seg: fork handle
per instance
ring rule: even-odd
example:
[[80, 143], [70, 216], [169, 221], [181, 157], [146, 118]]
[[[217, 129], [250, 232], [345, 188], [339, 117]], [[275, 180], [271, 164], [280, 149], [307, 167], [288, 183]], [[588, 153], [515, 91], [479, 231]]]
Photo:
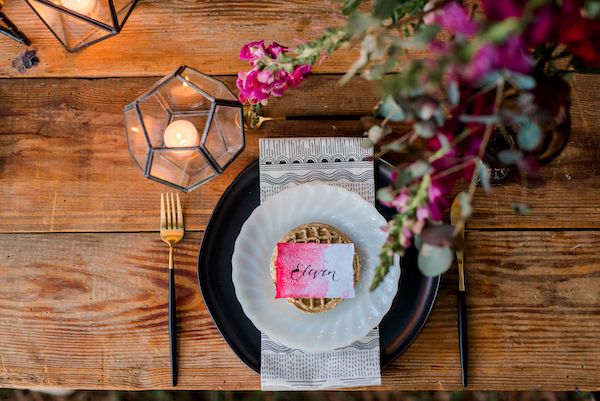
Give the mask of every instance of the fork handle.
[[170, 352], [171, 377], [172, 381], [172, 386], [177, 386], [177, 366], [176, 362], [177, 350], [177, 327], [176, 306], [175, 277], [173, 263], [173, 249], [171, 246], [169, 254], [169, 303], [168, 312], [169, 330]]

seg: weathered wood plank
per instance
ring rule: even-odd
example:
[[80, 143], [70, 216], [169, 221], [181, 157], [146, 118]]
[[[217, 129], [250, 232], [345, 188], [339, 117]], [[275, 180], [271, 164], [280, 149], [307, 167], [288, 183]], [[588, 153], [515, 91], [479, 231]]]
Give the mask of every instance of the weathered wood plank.
[[[0, 275], [3, 279], [0, 291], [0, 386], [21, 387], [50, 386], [85, 388], [153, 389], [169, 387], [166, 250], [157, 233], [124, 233], [116, 234], [0, 234]], [[600, 291], [600, 272], [597, 262], [600, 255], [600, 232], [494, 232], [470, 230], [467, 237], [468, 306], [470, 322], [470, 382], [473, 389], [523, 390], [537, 388], [551, 390], [600, 389]], [[196, 281], [196, 259], [202, 233], [188, 233], [176, 254], [180, 350], [180, 388], [201, 389], [254, 389], [259, 387], [259, 377], [239, 361], [220, 336], [203, 305]], [[445, 278], [433, 313], [424, 331], [411, 348], [383, 372], [383, 389], [460, 389], [456, 320], [456, 277], [451, 271]]]
[[[167, 187], [145, 180], [130, 158], [125, 141], [122, 112], [123, 105], [145, 91], [155, 78], [132, 79], [64, 79], [0, 80], [0, 194], [2, 201], [0, 212], [0, 232], [89, 231], [135, 231], [154, 230], [156, 223], [158, 194]], [[597, 178], [600, 172], [600, 96], [600, 78], [593, 76], [578, 76], [574, 79], [573, 108], [573, 135], [569, 145], [561, 157], [542, 170], [546, 187], [532, 189], [525, 198], [534, 208], [530, 216], [515, 216], [511, 210], [510, 203], [521, 196], [522, 186], [518, 182], [494, 189], [491, 195], [480, 194], [476, 200], [476, 214], [469, 224], [473, 228], [599, 228], [600, 184]], [[258, 136], [361, 135], [363, 129], [360, 123], [351, 121], [289, 122], [266, 123], [259, 133], [249, 133], [247, 150], [222, 176], [184, 197], [188, 227], [194, 230], [203, 230], [215, 205], [225, 188], [244, 167], [257, 158]], [[368, 114], [376, 100], [376, 85], [357, 79], [348, 86], [339, 89], [336, 76], [313, 76], [303, 84], [302, 88], [272, 102], [267, 110], [270, 115], [292, 114], [351, 115]], [[233, 85], [234, 77], [224, 77], [226, 83]]]
[[[306, 0], [295, 1], [271, 0], [257, 2], [238, 0], [200, 1], [188, 0], [168, 1], [154, 0], [140, 1], [120, 34], [72, 55], [64, 49], [24, 1], [16, 0], [7, 0], [4, 10], [32, 41], [42, 63], [23, 74], [15, 70], [10, 64], [25, 48], [5, 38], [0, 39], [0, 76], [36, 76], [88, 77], [153, 76], [162, 75], [182, 64], [187, 64], [213, 74], [234, 74], [248, 68], [247, 64], [238, 58], [242, 45], [250, 41], [263, 39], [293, 46], [299, 40], [308, 40], [317, 37], [325, 26], [342, 26], [344, 22], [338, 13], [339, 3], [334, 1]], [[317, 70], [325, 72], [344, 72], [356, 56], [356, 52], [344, 52], [335, 55]]]

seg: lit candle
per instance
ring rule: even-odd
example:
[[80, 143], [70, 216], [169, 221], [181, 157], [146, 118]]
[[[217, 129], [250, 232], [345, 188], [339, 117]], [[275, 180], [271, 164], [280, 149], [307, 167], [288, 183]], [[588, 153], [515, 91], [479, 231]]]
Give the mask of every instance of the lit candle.
[[[199, 135], [194, 125], [190, 122], [186, 120], [177, 120], [168, 125], [164, 133], [164, 142], [165, 146], [170, 148], [181, 147], [193, 147], [199, 145]], [[185, 151], [186, 153], [196, 153], [193, 151]], [[183, 155], [183, 151], [179, 154]]]
[[98, 0], [61, 0], [62, 5], [67, 8], [78, 13], [83, 14], [89, 14], [96, 6]]

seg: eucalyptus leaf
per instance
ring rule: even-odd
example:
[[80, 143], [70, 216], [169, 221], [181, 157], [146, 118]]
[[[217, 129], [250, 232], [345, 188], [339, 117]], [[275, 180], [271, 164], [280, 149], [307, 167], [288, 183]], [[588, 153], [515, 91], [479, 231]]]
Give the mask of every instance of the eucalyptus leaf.
[[378, 108], [377, 112], [381, 117], [389, 119], [390, 121], [397, 122], [405, 120], [406, 116], [404, 112], [394, 99], [393, 95], [387, 95], [381, 103]]
[[394, 193], [390, 187], [383, 187], [378, 190], [376, 196], [377, 194], [377, 199], [384, 202], [389, 202], [393, 201], [394, 197]]
[[488, 166], [482, 161], [480, 161], [478, 165], [478, 174], [481, 185], [486, 193], [489, 193], [491, 189], [490, 178], [490, 170]]
[[487, 86], [496, 85], [503, 77], [501, 72], [497, 70], [493, 70], [487, 74], [481, 79], [479, 80], [478, 85], [483, 86], [481, 87]]
[[594, 0], [587, 0], [585, 3], [585, 10], [587, 14], [588, 17], [592, 19], [599, 19], [600, 17], [600, 1]]
[[517, 140], [519, 147], [527, 151], [530, 151], [536, 148], [540, 143], [542, 135], [540, 127], [536, 124], [532, 122], [522, 125], [522, 126], [517, 136]]
[[382, 20], [388, 19], [393, 17], [397, 6], [398, 6], [398, 0], [373, 0], [372, 11], [372, 15]]
[[480, 39], [482, 42], [489, 41], [495, 43], [500, 43], [504, 41], [508, 36], [520, 30], [521, 28], [521, 23], [519, 19], [515, 17], [511, 17], [490, 25], [489, 29], [484, 33], [482, 34]]
[[415, 246], [417, 250], [421, 250], [422, 247], [424, 243], [423, 238], [419, 235], [415, 235], [414, 238], [414, 246]]
[[373, 125], [367, 132], [367, 136], [368, 138], [371, 142], [376, 143], [385, 135], [385, 129], [379, 125]]
[[493, 124], [497, 124], [499, 121], [499, 116], [495, 114], [491, 115], [466, 115], [462, 114], [459, 118], [461, 122], [470, 123]]
[[447, 96], [449, 101], [451, 105], [455, 106], [459, 104], [460, 99], [460, 95], [459, 88], [457, 81], [453, 80], [451, 80], [448, 85], [447, 92]]
[[429, 121], [420, 121], [414, 124], [415, 132], [419, 137], [427, 139], [432, 138], [436, 134], [438, 126], [432, 121], [428, 120]]
[[507, 72], [507, 78], [511, 84], [513, 84], [516, 88], [524, 90], [530, 90], [535, 88], [536, 82], [534, 78], [528, 75], [523, 74], [512, 71]]
[[390, 143], [389, 143], [382, 146], [382, 149], [388, 151], [398, 152], [402, 152], [406, 150], [408, 145], [404, 142], [399, 142], [395, 141]]
[[372, 141], [367, 138], [364, 138], [361, 144], [362, 147], [365, 148], [369, 148], [374, 146], [375, 145]]
[[429, 44], [439, 33], [441, 30], [441, 26], [434, 24], [428, 25], [423, 25], [421, 29], [414, 33], [412, 40], [415, 43], [422, 46]]
[[506, 150], [501, 150], [498, 155], [499, 160], [503, 163], [507, 165], [510, 165], [515, 164], [521, 160], [523, 155], [519, 152], [515, 150], [509, 149], [504, 149]]
[[379, 25], [381, 22], [374, 18], [369, 15], [356, 11], [350, 15], [347, 24], [348, 35], [355, 35], [359, 36], [364, 34], [370, 27]]
[[432, 166], [428, 163], [422, 160], [418, 160], [413, 163], [409, 166], [410, 171], [413, 178], [420, 178], [424, 176], [432, 171]]
[[450, 267], [453, 261], [453, 252], [448, 246], [442, 247], [431, 245], [424, 242], [418, 256], [418, 264], [419, 268], [424, 275], [431, 277], [439, 275], [447, 271]]

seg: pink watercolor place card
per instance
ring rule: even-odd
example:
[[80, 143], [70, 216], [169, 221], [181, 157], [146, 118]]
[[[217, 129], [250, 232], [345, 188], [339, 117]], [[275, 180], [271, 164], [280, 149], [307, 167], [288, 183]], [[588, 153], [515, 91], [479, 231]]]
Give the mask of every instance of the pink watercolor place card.
[[276, 274], [276, 298], [355, 298], [353, 261], [355, 252], [353, 244], [288, 243], [277, 243], [277, 257], [275, 262]]

